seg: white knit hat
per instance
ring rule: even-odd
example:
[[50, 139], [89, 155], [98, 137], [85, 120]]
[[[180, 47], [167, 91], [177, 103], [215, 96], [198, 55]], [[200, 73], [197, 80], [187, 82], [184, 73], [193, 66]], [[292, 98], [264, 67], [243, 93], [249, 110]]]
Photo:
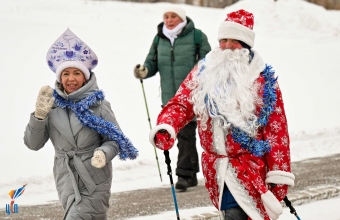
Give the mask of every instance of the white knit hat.
[[56, 80], [60, 83], [60, 75], [63, 70], [70, 67], [79, 68], [84, 74], [87, 81], [90, 77], [90, 70], [96, 67], [98, 63], [98, 59], [95, 53], [81, 40], [68, 28], [51, 46], [47, 53], [46, 60], [49, 67], [56, 75]]
[[163, 14], [163, 15], [168, 12], [172, 12], [177, 14], [182, 20], [182, 21], [186, 21], [186, 13], [184, 9], [174, 4], [166, 6], [164, 11]]
[[242, 9], [235, 12], [232, 12], [228, 14], [226, 20], [221, 23], [219, 28], [218, 35], [218, 42], [222, 39], [234, 39], [242, 41], [248, 45], [252, 48], [254, 45], [255, 36], [255, 32], [253, 30], [254, 21], [254, 17], [253, 14]]

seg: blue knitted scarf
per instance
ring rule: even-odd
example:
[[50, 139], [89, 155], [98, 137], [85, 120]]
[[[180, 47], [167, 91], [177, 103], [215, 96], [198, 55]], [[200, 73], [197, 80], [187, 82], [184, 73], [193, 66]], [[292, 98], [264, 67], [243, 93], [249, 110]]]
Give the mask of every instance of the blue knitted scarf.
[[[271, 68], [273, 67], [266, 64], [265, 68], [262, 74], [265, 80], [263, 91], [263, 106], [261, 107], [259, 116], [256, 122], [260, 127], [266, 126], [268, 122], [269, 117], [274, 110], [275, 104], [276, 106], [277, 97], [275, 89], [275, 85], [278, 77], [274, 78], [275, 71]], [[262, 141], [264, 140], [257, 140], [249, 135], [248, 133], [235, 126], [231, 125], [231, 133], [233, 140], [237, 143], [241, 145], [241, 147], [247, 150], [257, 157], [262, 157], [265, 153], [270, 152], [271, 148], [268, 140]], [[205, 98], [207, 104], [208, 97]]]
[[89, 107], [104, 100], [104, 96], [103, 92], [99, 90], [91, 94], [77, 102], [74, 102], [70, 100], [67, 100], [62, 97], [54, 90], [53, 96], [55, 99], [55, 104], [59, 107], [65, 109], [71, 109], [75, 114], [77, 118], [81, 123], [84, 126], [96, 131], [96, 132], [107, 137], [111, 140], [116, 142], [119, 147], [119, 155], [120, 159], [125, 160], [128, 158], [131, 159], [135, 159], [138, 155], [138, 151], [131, 142], [123, 133], [113, 122], [104, 120], [104, 119], [91, 113]]

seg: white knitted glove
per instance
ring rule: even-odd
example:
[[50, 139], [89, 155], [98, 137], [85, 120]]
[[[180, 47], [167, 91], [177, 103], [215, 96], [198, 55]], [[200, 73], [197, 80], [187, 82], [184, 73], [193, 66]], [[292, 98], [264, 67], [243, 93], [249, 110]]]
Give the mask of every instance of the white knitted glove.
[[52, 97], [53, 91], [53, 90], [50, 86], [46, 85], [47, 86], [43, 86], [40, 90], [36, 101], [35, 117], [39, 119], [45, 119], [47, 115], [52, 107], [54, 102], [54, 97]]
[[97, 168], [101, 168], [105, 166], [106, 162], [106, 158], [104, 152], [101, 150], [97, 150], [93, 152], [95, 153], [94, 154], [92, 158], [91, 157], [91, 162], [92, 166], [96, 167]]
[[261, 195], [261, 199], [267, 213], [272, 220], [277, 220], [282, 213], [283, 213], [283, 209], [280, 203], [271, 191], [268, 190], [267, 192]]
[[134, 69], [134, 76], [138, 79], [144, 79], [148, 73], [148, 69], [143, 65], [137, 64]]

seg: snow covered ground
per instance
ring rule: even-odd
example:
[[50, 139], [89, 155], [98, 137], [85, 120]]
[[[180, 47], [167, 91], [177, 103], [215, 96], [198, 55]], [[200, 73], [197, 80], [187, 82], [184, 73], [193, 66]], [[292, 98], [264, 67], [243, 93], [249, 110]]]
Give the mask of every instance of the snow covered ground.
[[[68, 27], [94, 50], [99, 58], [99, 63], [95, 70], [99, 86], [105, 93], [125, 134], [129, 137], [140, 152], [139, 158], [134, 161], [120, 161], [117, 157], [113, 162], [113, 179], [112, 192], [118, 192], [153, 187], [168, 186], [169, 182], [162, 152], [157, 150], [163, 183], [160, 180], [154, 150], [148, 141], [149, 125], [140, 82], [133, 77], [132, 69], [135, 65], [144, 61], [156, 31], [156, 26], [162, 19], [162, 9], [167, 3], [156, 4], [123, 2], [74, 0], [0, 0], [0, 62], [2, 69], [0, 76], [0, 91], [2, 107], [0, 109], [0, 156], [0, 206], [10, 202], [8, 192], [28, 183], [25, 193], [15, 202], [21, 205], [41, 204], [57, 199], [52, 172], [54, 149], [49, 141], [42, 150], [36, 152], [28, 150], [23, 143], [23, 133], [30, 114], [34, 109], [36, 97], [41, 86], [46, 85], [54, 86], [55, 77], [44, 61], [48, 48]], [[340, 152], [340, 93], [339, 89], [340, 75], [339, 67], [340, 35], [340, 11], [328, 11], [318, 6], [299, 0], [245, 0], [224, 9], [205, 8], [183, 5], [189, 17], [193, 19], [195, 26], [206, 33], [212, 47], [217, 46], [217, 31], [220, 23], [228, 12], [242, 8], [254, 12], [256, 37], [255, 48], [276, 71], [283, 94], [291, 139], [291, 155], [293, 161], [332, 154]], [[159, 85], [159, 76], [143, 81], [149, 108], [152, 127], [161, 108]], [[340, 203], [339, 198], [316, 203], [323, 207]], [[173, 170], [176, 166], [177, 147], [170, 151]], [[303, 209], [317, 211], [312, 204], [300, 206], [299, 211]], [[340, 211], [333, 217], [327, 216], [329, 220], [339, 220]], [[203, 178], [200, 172], [197, 177]]]
[[[325, 220], [323, 219], [332, 220], [338, 220], [340, 219], [338, 210], [340, 202], [340, 197], [329, 199], [294, 207], [297, 213], [301, 220]], [[204, 213], [214, 213], [215, 210], [214, 207], [202, 207], [198, 208], [185, 210], [179, 210], [180, 220], [193, 220], [192, 216], [196, 215], [200, 215]], [[160, 220], [158, 219], [167, 220], [172, 220], [176, 218], [176, 214], [175, 210], [152, 216], [130, 218], [130, 220]], [[279, 220], [293, 220], [298, 218], [291, 214], [289, 208], [284, 208], [283, 214], [280, 216]], [[217, 217], [216, 220], [220, 220]]]

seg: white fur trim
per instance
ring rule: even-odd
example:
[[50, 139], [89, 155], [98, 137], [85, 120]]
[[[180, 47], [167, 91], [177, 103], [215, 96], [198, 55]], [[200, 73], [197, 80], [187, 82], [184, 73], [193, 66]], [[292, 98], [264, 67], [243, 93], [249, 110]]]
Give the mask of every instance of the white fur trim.
[[225, 215], [224, 211], [218, 211], [218, 216], [220, 220], [224, 220], [225, 219]]
[[175, 5], [168, 5], [163, 12], [163, 15], [168, 12], [172, 12], [177, 14], [182, 20], [182, 21], [186, 21], [186, 13], [184, 9]]
[[267, 213], [272, 220], [274, 220], [278, 219], [281, 214], [283, 213], [283, 209], [280, 203], [276, 198], [271, 191], [268, 190], [266, 193], [261, 195], [261, 199], [267, 212]]
[[260, 74], [265, 68], [265, 63], [263, 59], [259, 54], [258, 52], [252, 49], [252, 51], [254, 54], [254, 56], [249, 66], [249, 77], [251, 81], [255, 81], [260, 75]]
[[231, 193], [235, 199], [238, 204], [249, 217], [253, 220], [263, 220], [257, 208], [251, 204], [253, 202], [250, 202], [252, 199], [243, 188], [239, 186], [239, 183], [235, 176], [233, 175], [233, 171], [230, 166], [228, 166], [227, 173], [225, 178], [225, 182]]
[[276, 171], [270, 171], [266, 174], [266, 178], [265, 182], [268, 184], [269, 183], [281, 184], [285, 184], [289, 186], [293, 187], [294, 185], [295, 176], [292, 173], [278, 170]]
[[159, 125], [158, 125], [151, 130], [149, 136], [149, 140], [151, 144], [155, 147], [156, 147], [156, 145], [154, 141], [154, 138], [156, 134], [158, 131], [163, 129], [167, 131], [174, 140], [176, 139], [176, 136], [175, 131], [173, 127], [167, 124], [161, 124]]
[[[74, 61], [82, 63], [87, 69], [77, 66], [76, 67], [83, 71], [88, 80], [90, 76], [90, 74], [88, 70], [92, 70], [97, 66], [98, 62], [98, 57], [91, 48], [68, 28], [62, 35], [61, 34], [58, 38], [51, 46], [48, 51], [46, 55], [46, 61], [49, 67], [55, 74], [58, 68], [58, 72], [56, 73], [58, 83], [60, 80], [60, 72], [64, 69], [68, 67], [74, 67], [73, 65], [69, 66], [68, 65], [64, 66], [66, 61]], [[62, 63], [63, 67], [59, 67]]]
[[215, 176], [218, 176], [216, 183], [218, 184], [219, 192], [219, 202], [218, 206], [220, 210], [221, 206], [222, 198], [223, 194], [225, 178], [227, 178], [227, 171], [229, 159], [228, 157], [224, 157], [226, 158], [221, 158], [217, 159], [218, 163], [217, 161], [218, 170], [217, 168], [217, 175]]
[[213, 140], [214, 148], [217, 154], [222, 155], [223, 155], [227, 156], [226, 149], [225, 140], [226, 134], [225, 134], [223, 129], [219, 124], [219, 119], [214, 119], [212, 123], [213, 123]]
[[248, 45], [252, 48], [254, 45], [255, 36], [255, 32], [247, 27], [244, 26], [238, 23], [229, 21], [223, 21], [220, 25], [218, 33], [218, 42], [222, 39], [234, 39], [242, 41]]
[[82, 62], [76, 61], [65, 61], [61, 63], [60, 63], [56, 70], [55, 75], [56, 73], [56, 79], [59, 83], [61, 81], [60, 78], [61, 72], [65, 69], [71, 67], [72, 67], [76, 68], [80, 70], [84, 73], [86, 79], [87, 81], [90, 77], [90, 73], [89, 70]]

